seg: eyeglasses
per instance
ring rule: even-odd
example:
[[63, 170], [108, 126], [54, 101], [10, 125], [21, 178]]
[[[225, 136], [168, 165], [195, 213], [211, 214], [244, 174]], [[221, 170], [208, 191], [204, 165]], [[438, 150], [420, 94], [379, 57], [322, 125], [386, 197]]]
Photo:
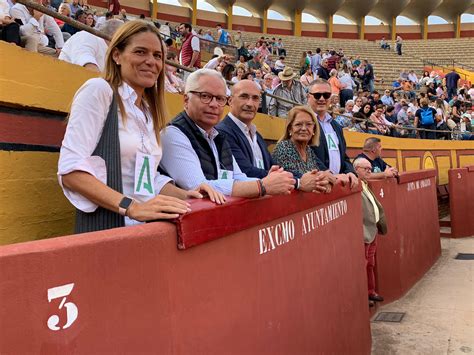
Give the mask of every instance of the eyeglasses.
[[203, 104], [207, 104], [211, 103], [214, 98], [215, 98], [218, 105], [222, 107], [226, 105], [228, 98], [225, 96], [217, 95], [213, 95], [209, 93], [205, 92], [191, 91], [188, 92], [199, 96], [200, 100]]
[[322, 97], [326, 100], [327, 100], [331, 97], [331, 93], [329, 92], [324, 92], [322, 93], [308, 93], [308, 94], [313, 96], [314, 98], [314, 99], [318, 100]]
[[261, 96], [259, 95], [252, 95], [246, 94], [242, 94], [237, 97], [241, 100], [248, 101], [250, 98], [253, 102], [257, 102], [256, 103], [261, 101]]
[[372, 170], [372, 168], [370, 167], [364, 167], [360, 166], [357, 168], [368, 172]]
[[311, 128], [313, 128], [315, 124], [313, 123], [315, 122], [302, 122], [300, 123], [301, 122], [293, 124], [293, 127], [297, 129], [300, 129], [304, 127]]

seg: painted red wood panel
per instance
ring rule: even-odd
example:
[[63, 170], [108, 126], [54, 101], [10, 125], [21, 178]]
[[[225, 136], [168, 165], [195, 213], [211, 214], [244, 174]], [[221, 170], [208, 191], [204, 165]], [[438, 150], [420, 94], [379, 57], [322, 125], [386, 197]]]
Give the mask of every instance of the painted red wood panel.
[[293, 31], [289, 29], [285, 29], [271, 28], [267, 28], [267, 33], [270, 34], [289, 35], [293, 35]]
[[324, 31], [312, 31], [304, 30], [306, 31], [302, 31], [302, 36], [311, 37], [320, 37], [325, 38], [327, 37], [327, 33]]
[[358, 34], [356, 33], [338, 32], [333, 32], [333, 38], [350, 39], [358, 39]]
[[446, 31], [442, 32], [428, 32], [428, 39], [441, 39], [454, 38], [455, 36], [455, 35], [454, 31]]
[[181, 23], [184, 22], [184, 23], [189, 22], [192, 20], [190, 19], [192, 18], [183, 16], [170, 14], [162, 13], [158, 13], [157, 16], [158, 19], [168, 21]]
[[58, 147], [60, 146], [65, 133], [66, 125], [64, 121], [57, 119], [45, 119], [40, 117], [14, 114], [4, 112], [0, 112], [0, 142], [5, 143], [17, 143], [37, 145], [42, 145]]
[[364, 37], [366, 40], [373, 41], [380, 41], [382, 37], [386, 37], [384, 38], [389, 41], [390, 39], [390, 34], [388, 33], [365, 33]]

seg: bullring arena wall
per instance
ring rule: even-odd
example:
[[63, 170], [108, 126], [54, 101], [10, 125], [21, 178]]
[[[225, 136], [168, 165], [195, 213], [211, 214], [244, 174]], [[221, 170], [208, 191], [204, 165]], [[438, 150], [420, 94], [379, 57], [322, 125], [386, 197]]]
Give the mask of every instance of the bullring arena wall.
[[[179, 22], [191, 22], [192, 16], [192, 10], [184, 6], [177, 6], [159, 3], [158, 6], [157, 18], [164, 21]], [[247, 17], [234, 15], [232, 21], [232, 29], [250, 32], [262, 32], [262, 20], [257, 17]], [[227, 28], [227, 16], [223, 13], [218, 13], [201, 10], [197, 10], [197, 26], [215, 27], [217, 23]], [[122, 0], [121, 4], [129, 13], [137, 15], [144, 14], [151, 17], [151, 9], [149, 1], [143, 0]], [[455, 38], [454, 24], [441, 24], [439, 25], [428, 25], [428, 39]], [[275, 20], [268, 20], [267, 25], [267, 33], [270, 35], [293, 35], [293, 24], [291, 21]], [[354, 39], [358, 39], [358, 29], [356, 25], [333, 24], [333, 38]], [[368, 40], [380, 40], [383, 34], [388, 39], [390, 31], [388, 24], [382, 24], [380, 25], [366, 25], [364, 37]], [[302, 35], [314, 37], [326, 37], [327, 33], [326, 23], [302, 23]], [[397, 25], [397, 32], [401, 34], [403, 38], [407, 40], [416, 39], [422, 39], [421, 28], [419, 25]], [[474, 37], [474, 23], [461, 23], [460, 37]], [[94, 6], [105, 8], [108, 1], [98, 0], [91, 0], [87, 2]]]
[[[56, 178], [57, 164], [59, 148], [65, 131], [65, 118], [75, 91], [89, 78], [95, 74], [84, 69], [49, 57], [27, 52], [19, 48], [0, 42], [0, 110], [0, 190], [3, 202], [0, 208], [0, 245], [70, 234], [72, 230], [73, 220], [73, 209], [63, 195]], [[381, 137], [384, 148], [383, 158], [402, 172], [436, 168], [437, 184], [448, 184], [448, 169], [474, 165], [474, 143], [463, 141], [434, 141]], [[284, 120], [260, 114], [255, 121], [258, 128], [270, 146], [278, 140], [284, 131]], [[348, 153], [352, 158], [359, 153], [364, 141], [369, 135], [353, 132], [345, 132], [348, 145]], [[167, 93], [167, 105], [170, 117], [182, 110], [182, 96]]]

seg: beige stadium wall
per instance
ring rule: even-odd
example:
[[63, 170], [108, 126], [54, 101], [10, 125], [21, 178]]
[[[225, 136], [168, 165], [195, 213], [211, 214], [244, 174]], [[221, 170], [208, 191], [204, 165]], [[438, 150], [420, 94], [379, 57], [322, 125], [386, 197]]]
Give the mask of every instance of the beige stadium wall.
[[267, 33], [269, 34], [282, 35], [293, 35], [293, 22], [289, 21], [279, 20], [270, 20], [270, 18], [267, 22]]
[[437, 25], [429, 25], [428, 28], [428, 39], [454, 38], [455, 36], [455, 28], [454, 24], [441, 24]]
[[358, 39], [358, 29], [357, 25], [333, 24], [333, 38], [352, 39]]
[[227, 27], [227, 18], [226, 14], [222, 13], [218, 13], [202, 10], [198, 10], [197, 13], [197, 25], [200, 26], [210, 27], [214, 27], [218, 24], [225, 28]]
[[461, 37], [474, 37], [474, 23], [462, 23], [461, 26]]
[[397, 31], [397, 35], [398, 33], [404, 40], [417, 39], [422, 39], [421, 29], [421, 25], [404, 25], [402, 26], [398, 26], [396, 27]]
[[262, 32], [262, 22], [260, 18], [256, 17], [249, 17], [234, 15], [233, 18], [233, 24], [232, 29], [235, 30], [239, 30], [249, 32]]
[[322, 23], [315, 23], [317, 24], [311, 23], [302, 23], [302, 36], [315, 37], [323, 37], [323, 38], [327, 37], [327, 28], [326, 24]]
[[364, 39], [372, 41], [380, 41], [380, 40], [383, 36], [388, 40], [390, 40], [391, 36], [390, 35], [390, 27], [387, 25], [366, 25], [365, 28]]

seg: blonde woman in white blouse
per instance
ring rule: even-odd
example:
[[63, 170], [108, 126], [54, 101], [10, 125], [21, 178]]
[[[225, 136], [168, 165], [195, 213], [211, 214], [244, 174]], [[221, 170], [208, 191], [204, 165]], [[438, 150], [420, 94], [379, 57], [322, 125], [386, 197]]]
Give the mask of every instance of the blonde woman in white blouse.
[[[164, 78], [164, 47], [156, 27], [143, 21], [130, 21], [124, 25], [115, 33], [107, 52], [104, 78], [90, 79], [79, 89], [74, 98], [67, 128], [61, 149], [58, 170], [59, 180], [66, 196], [80, 213], [91, 214], [99, 208], [124, 216], [122, 224], [97, 228], [103, 229], [158, 219], [171, 219], [190, 211], [190, 205], [184, 200], [190, 198], [202, 198], [204, 193], [209, 195], [211, 200], [218, 203], [224, 202], [224, 197], [205, 184], [194, 191], [186, 191], [175, 186], [170, 178], [157, 172], [162, 153], [159, 141], [159, 131], [165, 127]], [[120, 147], [120, 165], [117, 170], [121, 169], [122, 193], [109, 187], [107, 173], [113, 173], [107, 166], [105, 159], [93, 154], [99, 143], [112, 107], [111, 105], [114, 95], [118, 106], [118, 139]]]

